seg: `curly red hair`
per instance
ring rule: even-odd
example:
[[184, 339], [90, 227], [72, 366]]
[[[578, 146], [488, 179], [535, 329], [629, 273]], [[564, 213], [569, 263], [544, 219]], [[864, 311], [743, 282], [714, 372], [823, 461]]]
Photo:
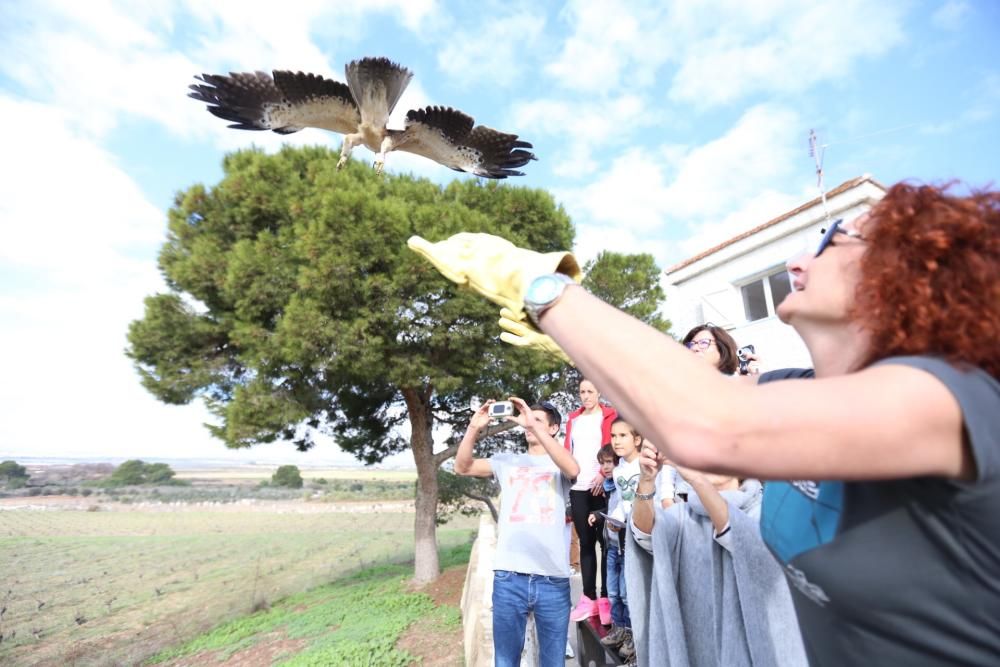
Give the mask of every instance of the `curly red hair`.
[[1000, 377], [1000, 191], [973, 191], [968, 197], [949, 195], [950, 183], [940, 187], [899, 183], [874, 207], [862, 229], [869, 246], [861, 261], [861, 275], [853, 315], [871, 333], [871, 348], [865, 366], [885, 357], [904, 355], [935, 355], [956, 363], [979, 367], [995, 377]]

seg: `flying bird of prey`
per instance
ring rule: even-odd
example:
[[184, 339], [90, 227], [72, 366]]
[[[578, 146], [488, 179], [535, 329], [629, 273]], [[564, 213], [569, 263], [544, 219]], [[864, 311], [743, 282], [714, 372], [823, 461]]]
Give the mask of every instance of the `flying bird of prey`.
[[275, 70], [272, 75], [262, 72], [195, 76], [201, 83], [191, 85], [189, 96], [206, 103], [211, 114], [231, 122], [228, 127], [247, 130], [271, 130], [280, 134], [290, 134], [310, 126], [345, 134], [337, 169], [343, 168], [355, 146], [364, 145], [376, 154], [373, 166], [381, 174], [387, 152], [401, 150], [423, 156], [455, 170], [495, 179], [524, 175], [518, 170], [536, 157], [529, 150], [533, 144], [519, 140], [517, 135], [501, 132], [482, 125], [475, 126], [473, 117], [450, 107], [433, 106], [407, 111], [403, 130], [387, 128], [390, 115], [413, 75], [411, 71], [385, 58], [362, 58], [345, 65], [346, 84], [313, 74]]

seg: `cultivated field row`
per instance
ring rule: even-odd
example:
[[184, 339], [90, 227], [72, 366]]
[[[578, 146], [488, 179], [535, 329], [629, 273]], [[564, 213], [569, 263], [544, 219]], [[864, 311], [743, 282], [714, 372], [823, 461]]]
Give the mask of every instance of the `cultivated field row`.
[[[412, 558], [413, 513], [405, 511], [323, 512], [270, 510], [258, 507], [233, 512], [233, 504], [224, 510], [197, 508], [168, 512], [131, 507], [128, 511], [0, 511], [0, 605], [7, 609], [0, 617], [0, 664], [131, 664], [220, 623], [287, 596], [328, 582], [372, 564]], [[439, 540], [443, 548], [469, 540], [473, 524], [470, 519], [459, 519], [439, 529]]]

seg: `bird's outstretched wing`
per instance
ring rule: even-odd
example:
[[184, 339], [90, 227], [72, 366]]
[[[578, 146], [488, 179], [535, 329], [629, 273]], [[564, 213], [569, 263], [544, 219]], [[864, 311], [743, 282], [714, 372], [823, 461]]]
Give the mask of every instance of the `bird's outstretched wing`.
[[227, 76], [207, 74], [196, 76], [202, 83], [191, 85], [189, 96], [206, 103], [211, 113], [232, 123], [228, 127], [249, 130], [272, 130], [280, 134], [289, 134], [308, 127], [314, 127], [346, 134], [356, 131], [361, 119], [359, 111], [347, 85], [313, 74], [275, 70], [272, 76], [264, 72], [244, 73], [231, 73]]
[[396, 150], [402, 150], [426, 157], [454, 170], [468, 172], [483, 177], [500, 179], [524, 174], [518, 168], [537, 158], [529, 150], [533, 144], [519, 140], [517, 135], [500, 132], [485, 126], [474, 126], [474, 119], [463, 112], [450, 108], [431, 106], [424, 109], [408, 111], [403, 132], [393, 137]]

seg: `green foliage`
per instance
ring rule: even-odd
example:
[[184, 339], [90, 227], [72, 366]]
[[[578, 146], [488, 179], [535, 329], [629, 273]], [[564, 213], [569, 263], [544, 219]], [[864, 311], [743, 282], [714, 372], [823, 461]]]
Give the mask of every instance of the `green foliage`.
[[28, 478], [29, 475], [25, 466], [19, 464], [15, 461], [11, 460], [5, 460], [0, 465], [0, 477], [7, 478]]
[[303, 480], [299, 468], [294, 465], [283, 465], [278, 468], [271, 478], [271, 485], [290, 488], [302, 488], [303, 484]]
[[671, 323], [661, 317], [658, 310], [664, 296], [660, 283], [661, 271], [651, 254], [623, 254], [604, 250], [593, 260], [587, 262], [583, 269], [586, 274], [583, 283], [588, 290], [608, 303], [626, 312], [660, 331], [667, 332]]
[[[498, 342], [497, 309], [483, 299], [446, 281], [433, 267], [406, 248], [406, 239], [414, 233], [436, 241], [460, 231], [497, 233], [520, 245], [544, 252], [572, 247], [573, 230], [568, 217], [545, 191], [467, 180], [444, 187], [405, 175], [379, 177], [357, 162], [337, 173], [337, 154], [321, 147], [285, 148], [273, 156], [249, 149], [225, 157], [223, 179], [212, 189], [198, 184], [179, 194], [169, 214], [169, 236], [160, 253], [160, 266], [171, 292], [147, 297], [144, 317], [130, 324], [127, 354], [133, 359], [146, 388], [165, 403], [187, 403], [201, 396], [218, 419], [211, 432], [233, 448], [287, 439], [303, 450], [312, 446], [317, 431], [333, 435], [340, 446], [370, 464], [408, 447], [395, 428], [418, 410], [423, 419], [458, 425], [467, 419], [469, 401], [473, 396], [539, 395], [559, 367], [543, 356]], [[413, 436], [426, 442], [426, 431]]]
[[439, 507], [436, 519], [439, 525], [444, 524], [456, 513], [466, 516], [477, 516], [485, 506], [491, 513], [495, 522], [498, 518], [497, 511], [492, 499], [499, 497], [500, 489], [494, 479], [458, 475], [447, 470], [438, 469]]
[[401, 480], [366, 480], [334, 479], [321, 482], [317, 479], [313, 482], [323, 494], [322, 501], [364, 500], [412, 500], [414, 496], [414, 482]]
[[[457, 609], [437, 608], [427, 594], [408, 591], [405, 585], [413, 570], [405, 565], [382, 565], [359, 572], [341, 581], [278, 601], [269, 609], [224, 624], [182, 646], [162, 652], [149, 660], [146, 664], [156, 664], [208, 651], [219, 651], [221, 661], [280, 632], [290, 639], [306, 640], [306, 647], [277, 664], [300, 667], [329, 665], [393, 667], [413, 664], [414, 657], [398, 649], [396, 643], [403, 632], [413, 623], [438, 623], [446, 627], [460, 625], [460, 615]], [[469, 562], [470, 544], [445, 550], [441, 555], [442, 564], [447, 567]]]
[[141, 460], [127, 460], [117, 467], [109, 478], [101, 483], [102, 486], [111, 487], [147, 485], [172, 485], [181, 484], [179, 480], [173, 479], [175, 473], [167, 463], [146, 463]]
[[7, 489], [16, 489], [23, 488], [26, 484], [29, 477], [26, 467], [12, 460], [5, 460], [0, 465], [0, 480]]
[[146, 465], [145, 473], [146, 483], [151, 484], [163, 484], [171, 481], [175, 474], [168, 464], [164, 463], [154, 463]]

